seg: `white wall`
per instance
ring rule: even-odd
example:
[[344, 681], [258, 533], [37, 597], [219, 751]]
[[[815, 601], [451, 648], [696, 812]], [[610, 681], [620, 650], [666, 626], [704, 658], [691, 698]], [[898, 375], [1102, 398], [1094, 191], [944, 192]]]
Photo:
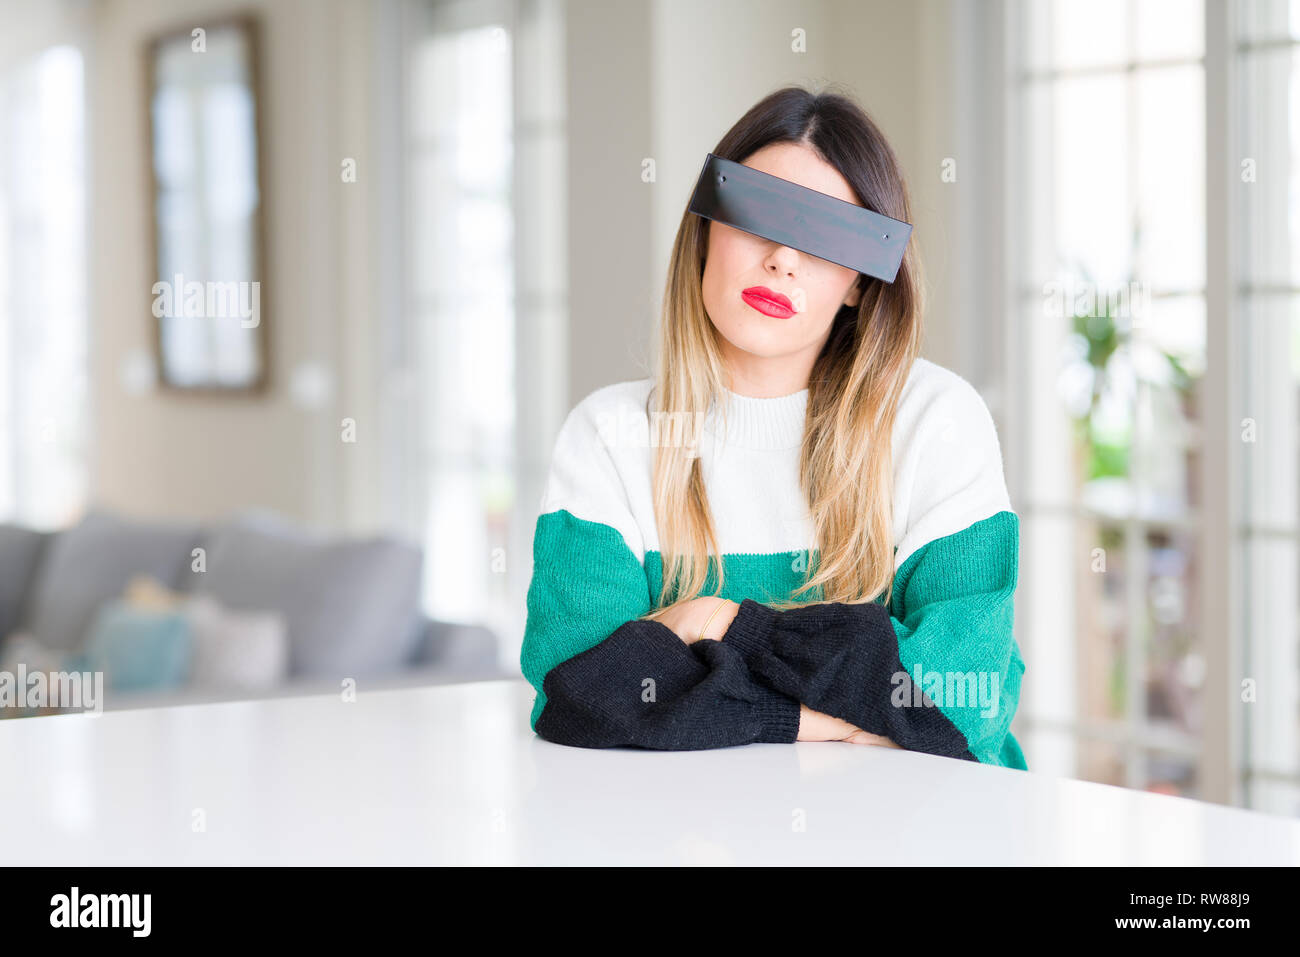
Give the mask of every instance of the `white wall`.
[[[366, 374], [372, 317], [365, 287], [370, 265], [365, 255], [365, 85], [367, 45], [357, 38], [359, 7], [344, 0], [260, 0], [256, 2], [107, 0], [94, 8], [94, 50], [88, 76], [93, 161], [91, 174], [92, 484], [96, 502], [142, 514], [211, 518], [252, 502], [307, 521], [343, 521], [347, 502], [365, 502], [366, 459], [376, 459]], [[253, 9], [261, 15], [267, 245], [261, 303], [269, 340], [271, 388], [263, 397], [216, 397], [158, 392], [134, 396], [122, 387], [121, 364], [136, 351], [149, 352], [152, 332], [149, 193], [144, 66], [144, 43], [157, 31], [200, 26], [226, 11]], [[298, 364], [311, 360], [337, 372], [334, 397], [322, 409], [306, 410], [292, 402], [287, 385]], [[339, 165], [343, 156], [359, 158], [360, 183], [341, 184]], [[338, 422], [344, 414], [358, 418], [358, 444], [342, 444]]]
[[[654, 186], [654, 258], [651, 268], [655, 284], [654, 314], [645, 335], [648, 355], [658, 353], [657, 327], [672, 244], [705, 157], [721, 137], [748, 109], [769, 93], [792, 82], [806, 84], [828, 74], [831, 30], [828, 3], [797, 0], [725, 0], [704, 4], [680, 0], [655, 0], [653, 82], [654, 86], [653, 141], [659, 180]], [[791, 32], [798, 27], [807, 33], [807, 53], [791, 52]]]
[[566, 7], [566, 111], [568, 135], [568, 301], [568, 392], [565, 411], [594, 389], [612, 382], [646, 376], [644, 352], [661, 278], [649, 270], [656, 239], [652, 227], [656, 187], [641, 182], [641, 159], [654, 155], [651, 118], [656, 105], [652, 36], [653, 4], [644, 0], [614, 3], [603, 0], [569, 0]]

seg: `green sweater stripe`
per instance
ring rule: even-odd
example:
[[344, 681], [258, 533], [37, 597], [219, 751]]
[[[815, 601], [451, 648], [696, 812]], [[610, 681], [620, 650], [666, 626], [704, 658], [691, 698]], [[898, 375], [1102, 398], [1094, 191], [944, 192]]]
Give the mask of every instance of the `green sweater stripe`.
[[[943, 675], [948, 689], [977, 688], [981, 678], [989, 691], [994, 677], [998, 680], [996, 710], [932, 695], [943, 712], [966, 737], [973, 754], [982, 762], [1025, 769], [1025, 757], [1008, 728], [1017, 706], [1024, 663], [1012, 636], [1013, 598], [1018, 568], [1019, 519], [1014, 512], [1003, 511], [953, 534], [928, 543], [909, 556], [896, 574], [890, 610], [898, 641], [899, 661], [910, 674], [922, 673], [921, 689], [930, 695], [924, 676]], [[534, 728], [547, 702], [542, 683], [550, 669], [597, 644], [624, 623], [649, 613], [664, 577], [661, 553], [648, 551], [643, 567], [616, 528], [579, 518], [563, 509], [540, 515], [534, 539], [534, 572], [527, 598], [528, 619], [521, 657], [522, 672], [538, 692], [530, 719]], [[725, 553], [723, 598], [767, 603], [786, 598], [807, 579], [809, 563], [815, 569], [819, 554], [815, 550], [772, 554]], [[711, 568], [703, 594], [713, 594], [717, 580]], [[812, 589], [798, 600], [821, 601], [821, 589]]]
[[[930, 695], [967, 740], [971, 751], [980, 762], [1026, 768], [1023, 753], [1009, 730], [1018, 702], [1024, 663], [1013, 635], [1013, 596], [1018, 576], [1019, 517], [1013, 512], [1002, 511], [961, 531], [927, 543], [910, 556], [896, 574], [891, 612], [902, 665], [911, 675], [922, 674], [921, 690], [930, 693], [927, 676], [938, 676], [951, 697]], [[996, 678], [996, 708], [975, 705], [981, 681], [986, 692], [993, 693]]]
[[540, 515], [534, 535], [534, 571], [527, 595], [527, 622], [521, 657], [523, 676], [537, 689], [537, 696], [531, 716], [533, 729], [545, 705], [544, 678], [553, 667], [595, 646], [624, 623], [647, 614], [652, 609], [644, 570], [620, 533], [608, 525], [578, 518], [563, 509]]
[[[724, 570], [724, 585], [718, 596], [738, 603], [747, 597], [762, 604], [790, 599], [793, 592], [807, 580], [809, 564], [816, 568], [817, 552], [804, 550], [773, 554], [727, 553], [723, 554]], [[663, 556], [657, 549], [646, 552], [645, 571], [649, 593], [657, 599], [664, 577]], [[714, 565], [711, 561], [701, 595], [713, 595], [717, 588], [717, 578]], [[823, 590], [818, 586], [793, 598], [800, 602], [822, 601]]]

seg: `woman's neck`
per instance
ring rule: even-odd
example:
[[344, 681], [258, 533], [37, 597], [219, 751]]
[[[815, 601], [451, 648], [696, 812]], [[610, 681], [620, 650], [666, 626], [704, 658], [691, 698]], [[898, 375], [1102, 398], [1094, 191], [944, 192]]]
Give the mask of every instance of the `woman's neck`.
[[822, 345], [807, 351], [807, 355], [788, 355], [769, 358], [741, 352], [727, 343], [723, 345], [723, 355], [728, 377], [727, 388], [736, 395], [755, 398], [775, 398], [792, 395], [808, 387], [812, 369]]
[[759, 370], [757, 374], [752, 370], [731, 372], [727, 386], [728, 390], [737, 395], [752, 398], [777, 398], [791, 395], [808, 387], [809, 376], [806, 371], [786, 369]]

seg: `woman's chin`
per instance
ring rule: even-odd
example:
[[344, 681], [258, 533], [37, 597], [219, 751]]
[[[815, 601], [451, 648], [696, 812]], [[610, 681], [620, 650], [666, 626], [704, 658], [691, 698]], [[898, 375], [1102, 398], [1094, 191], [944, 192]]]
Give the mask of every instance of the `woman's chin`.
[[[754, 328], [747, 323], [746, 327], [727, 337], [732, 346], [739, 351], [760, 358], [780, 358], [798, 352], [800, 345], [787, 331], [773, 328]], [[781, 320], [769, 320], [775, 324]]]

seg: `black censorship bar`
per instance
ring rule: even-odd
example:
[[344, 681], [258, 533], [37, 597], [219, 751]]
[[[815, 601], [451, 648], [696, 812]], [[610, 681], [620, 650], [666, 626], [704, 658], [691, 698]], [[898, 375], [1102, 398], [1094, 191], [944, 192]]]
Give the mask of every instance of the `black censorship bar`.
[[892, 283], [896, 276], [913, 226], [846, 201], [708, 153], [690, 203], [690, 212]]

